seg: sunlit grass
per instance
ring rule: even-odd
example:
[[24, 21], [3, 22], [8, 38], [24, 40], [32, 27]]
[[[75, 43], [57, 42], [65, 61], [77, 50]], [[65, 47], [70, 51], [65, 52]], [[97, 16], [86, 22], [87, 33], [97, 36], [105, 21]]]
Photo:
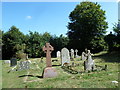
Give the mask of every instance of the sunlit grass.
[[[31, 64], [31, 69], [29, 70], [18, 71], [7, 73], [8, 72], [10, 68], [8, 64], [3, 64], [3, 88], [25, 88], [27, 85], [27, 88], [114, 88], [118, 87], [118, 84], [115, 84], [111, 82], [114, 81], [118, 81], [118, 62], [111, 62], [108, 60], [106, 59], [111, 59], [117, 61], [120, 59], [120, 57], [116, 57], [115, 55], [111, 56], [109, 56], [109, 53], [107, 56], [103, 56], [108, 52], [102, 52], [94, 55], [95, 64], [98, 65], [105, 66], [103, 65], [108, 65], [108, 70], [106, 71], [98, 71], [89, 73], [75, 74], [71, 74], [66, 72], [62, 69], [60, 65], [61, 63], [60, 59], [57, 61], [54, 61], [58, 58], [52, 58], [52, 59], [54, 62], [52, 62], [53, 67], [56, 68], [57, 72], [58, 72], [58, 76], [53, 78], [43, 78], [41, 77], [44, 69], [46, 66], [46, 61], [44, 57], [43, 61], [42, 63], [40, 58], [29, 59], [33, 62], [37, 62]], [[80, 59], [75, 59], [73, 62], [72, 60], [71, 63], [74, 62], [75, 64], [79, 64], [79, 66], [73, 67], [71, 67], [75, 70], [80, 71], [84, 71], [83, 62], [85, 62], [80, 60]], [[29, 71], [29, 76], [27, 77], [20, 77], [18, 76], [23, 76], [28, 74]], [[105, 57], [107, 58], [104, 58]]]

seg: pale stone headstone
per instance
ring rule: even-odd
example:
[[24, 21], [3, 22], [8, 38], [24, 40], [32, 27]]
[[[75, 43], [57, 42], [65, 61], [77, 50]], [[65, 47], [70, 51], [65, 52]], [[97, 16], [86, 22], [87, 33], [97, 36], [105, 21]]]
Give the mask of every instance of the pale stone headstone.
[[61, 62], [63, 67], [64, 63], [70, 63], [70, 59], [69, 50], [67, 48], [63, 48], [61, 51]]
[[16, 66], [17, 64], [17, 59], [16, 58], [12, 58], [10, 61], [10, 66], [13, 67], [11, 66]]
[[4, 63], [6, 63], [10, 64], [10, 60], [4, 60]]
[[81, 58], [83, 59], [81, 60], [86, 60], [87, 58], [87, 53], [83, 52], [82, 53]]
[[51, 56], [51, 52], [55, 49], [49, 44], [51, 43], [46, 43], [46, 44], [43, 48], [43, 50], [46, 54], [46, 67], [43, 72], [43, 78], [48, 78], [57, 76], [57, 72], [55, 68], [52, 67]]
[[87, 59], [84, 63], [84, 67], [85, 71], [90, 71], [95, 69], [95, 65], [94, 60], [93, 60], [91, 55], [90, 50], [88, 50]]
[[71, 51], [70, 55], [71, 53], [71, 59], [75, 58], [74, 57], [74, 50], [73, 49], [69, 50]]
[[57, 58], [60, 58], [60, 51], [57, 51]]

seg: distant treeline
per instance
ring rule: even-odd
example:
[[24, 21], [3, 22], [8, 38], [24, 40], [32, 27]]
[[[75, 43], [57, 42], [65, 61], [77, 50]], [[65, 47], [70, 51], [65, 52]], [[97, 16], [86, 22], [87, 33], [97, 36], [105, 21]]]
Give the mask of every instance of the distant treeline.
[[52, 52], [52, 56], [56, 56], [56, 53], [58, 50], [61, 51], [61, 49], [65, 47], [69, 49], [78, 49], [79, 53], [78, 51], [79, 56], [83, 50], [84, 52], [85, 48], [86, 48], [90, 49], [92, 53], [101, 52], [99, 51], [108, 50], [109, 52], [116, 51], [120, 51], [120, 27], [119, 20], [113, 27], [114, 34], [113, 35], [111, 31], [110, 34], [106, 35], [106, 30], [108, 27], [108, 23], [106, 22], [105, 11], [101, 9], [101, 6], [97, 3], [86, 1], [84, 2], [82, 2], [76, 6], [74, 10], [71, 12], [69, 16], [70, 22], [68, 22], [68, 27], [67, 25], [68, 31], [67, 33], [66, 31], [67, 36], [63, 36], [62, 34], [59, 36], [49, 34], [51, 33], [46, 32], [43, 34], [41, 34], [37, 32], [31, 32], [30, 30], [29, 34], [25, 35], [21, 32], [20, 31], [16, 26], [12, 26], [7, 32], [2, 32], [4, 31], [0, 30], [1, 34], [0, 33], [1, 37], [0, 39], [2, 48], [2, 58], [5, 59], [9, 59], [12, 57], [16, 57], [24, 55], [26, 53], [27, 53], [29, 57], [41, 57], [45, 55], [43, 51], [42, 52], [42, 47], [44, 46], [46, 42], [48, 42], [54, 47], [54, 51]]

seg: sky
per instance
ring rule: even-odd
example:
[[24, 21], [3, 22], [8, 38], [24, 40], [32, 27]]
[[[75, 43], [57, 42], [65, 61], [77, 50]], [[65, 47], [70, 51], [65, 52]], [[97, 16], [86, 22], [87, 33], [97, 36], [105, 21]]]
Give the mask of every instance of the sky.
[[[81, 2], [2, 2], [2, 26], [0, 26], [0, 30], [1, 29], [5, 32], [9, 30], [12, 25], [14, 25], [18, 28], [21, 29], [19, 30], [25, 34], [29, 34], [29, 31], [36, 31], [40, 33], [48, 32], [53, 35], [55, 35], [54, 34], [58, 36], [62, 34], [65, 35], [66, 35], [67, 31], [68, 31], [67, 27], [69, 20], [69, 16], [70, 12], [72, 12], [76, 6], [76, 5], [80, 3]], [[108, 26], [109, 28], [107, 29], [108, 33], [111, 31], [112, 31], [113, 24], [118, 21], [118, 3], [116, 2], [97, 2], [101, 5], [101, 9], [105, 10], [106, 12], [106, 21], [108, 22]]]

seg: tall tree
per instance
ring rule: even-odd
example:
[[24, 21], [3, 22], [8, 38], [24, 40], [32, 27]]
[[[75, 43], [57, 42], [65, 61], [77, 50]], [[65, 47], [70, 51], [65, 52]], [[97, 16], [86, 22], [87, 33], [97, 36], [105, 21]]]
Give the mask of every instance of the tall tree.
[[16, 45], [22, 45], [23, 43], [23, 41], [25, 37], [23, 33], [18, 30], [20, 29], [16, 28], [18, 27], [12, 26], [9, 30], [8, 32], [4, 33], [2, 39], [3, 41], [3, 45], [2, 50], [3, 52], [2, 56], [3, 54], [3, 59], [9, 59], [13, 56], [15, 55], [18, 50], [16, 47]]
[[[106, 33], [106, 31], [107, 27], [108, 29], [105, 15], [105, 11], [101, 9], [101, 6], [97, 3], [90, 2], [88, 1], [84, 1], [86, 2], [81, 2], [80, 4], [76, 6], [74, 10], [70, 13], [69, 17], [70, 21], [68, 24], [68, 28], [69, 30], [67, 34], [70, 40], [69, 44], [71, 47], [72, 48], [74, 47], [79, 49], [79, 51], [83, 51], [85, 48], [94, 49], [94, 50], [94, 51], [100, 50], [99, 49], [99, 48], [103, 47], [100, 40], [103, 40], [104, 42], [104, 39], [102, 39], [105, 33]], [[91, 47], [95, 46], [94, 47], [94, 48]], [[96, 48], [97, 48], [97, 50], [95, 50]]]

